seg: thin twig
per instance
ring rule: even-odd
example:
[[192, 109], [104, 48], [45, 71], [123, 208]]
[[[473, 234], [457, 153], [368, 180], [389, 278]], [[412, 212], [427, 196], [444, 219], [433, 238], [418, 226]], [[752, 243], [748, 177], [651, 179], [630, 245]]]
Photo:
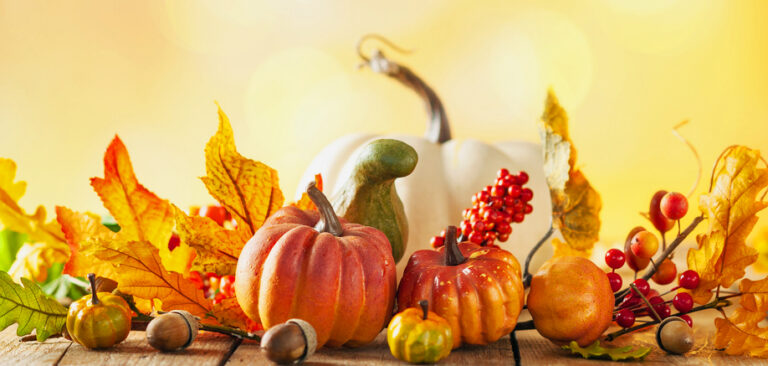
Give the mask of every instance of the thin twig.
[[673, 127], [672, 132], [675, 136], [688, 146], [691, 151], [696, 159], [698, 168], [697, 172], [697, 176], [695, 181], [686, 197], [690, 199], [695, 192], [697, 188], [701, 178], [703, 169], [701, 159], [694, 145], [687, 139], [680, 134], [678, 130], [681, 127], [687, 124], [690, 121], [685, 120]]
[[527, 288], [529, 287], [532, 279], [532, 275], [530, 272], [530, 263], [532, 259], [535, 254], [546, 241], [550, 238], [554, 231], [555, 230], [551, 222], [549, 229], [547, 232], [531, 250], [528, 254], [524, 263], [523, 280], [524, 287]]
[[516, 366], [521, 366], [521, 356], [518, 342], [516, 336], [514, 329], [509, 335], [515, 363]]
[[[645, 323], [628, 328], [623, 329], [609, 334], [605, 336], [605, 341], [611, 341], [622, 335], [657, 324], [661, 322], [661, 320], [653, 320], [653, 321]], [[731, 305], [731, 302], [723, 298], [719, 298], [721, 299], [716, 299], [711, 302], [707, 304], [696, 307], [684, 314], [689, 314], [695, 312], [708, 309], [720, 309]], [[678, 316], [683, 315], [683, 313], [677, 313], [670, 316]]]

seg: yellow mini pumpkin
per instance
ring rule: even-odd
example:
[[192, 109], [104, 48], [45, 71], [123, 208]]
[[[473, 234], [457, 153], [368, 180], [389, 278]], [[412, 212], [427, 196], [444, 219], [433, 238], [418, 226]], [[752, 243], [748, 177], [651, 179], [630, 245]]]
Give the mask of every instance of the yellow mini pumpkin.
[[393, 356], [403, 361], [414, 363], [435, 363], [449, 355], [453, 344], [451, 326], [446, 320], [435, 313], [428, 310], [428, 304], [427, 300], [420, 300], [420, 308], [409, 308], [394, 316], [388, 327], [387, 334], [388, 345]]
[[88, 276], [93, 294], [85, 296], [70, 305], [66, 322], [67, 330], [72, 340], [88, 348], [106, 348], [111, 347], [123, 341], [128, 335], [131, 329], [131, 311], [129, 306], [123, 298], [108, 292], [96, 292], [95, 276], [91, 272]]

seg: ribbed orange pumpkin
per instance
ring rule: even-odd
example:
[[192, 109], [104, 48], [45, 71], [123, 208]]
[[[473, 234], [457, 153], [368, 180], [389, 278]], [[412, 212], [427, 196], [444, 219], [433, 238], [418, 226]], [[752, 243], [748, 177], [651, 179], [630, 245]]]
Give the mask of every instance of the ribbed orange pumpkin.
[[502, 249], [479, 246], [468, 242], [456, 244], [456, 227], [450, 226], [446, 231], [445, 247], [437, 250], [423, 250], [415, 252], [410, 258], [403, 275], [398, 292], [398, 308], [404, 309], [418, 305], [420, 300], [428, 300], [431, 310], [451, 323], [454, 349], [464, 343], [481, 345], [492, 343], [513, 330], [524, 303], [524, 287], [522, 282], [520, 265], [512, 254]]
[[267, 329], [293, 318], [300, 318], [310, 323], [316, 329], [318, 346], [359, 346], [371, 342], [389, 322], [394, 305], [396, 282], [395, 263], [387, 237], [377, 229], [344, 221], [337, 217], [325, 196], [312, 183], [307, 192], [320, 211], [304, 211], [295, 207], [282, 208], [269, 218], [243, 248], [238, 263], [235, 282], [236, 297], [243, 310], [249, 318], [262, 324]]

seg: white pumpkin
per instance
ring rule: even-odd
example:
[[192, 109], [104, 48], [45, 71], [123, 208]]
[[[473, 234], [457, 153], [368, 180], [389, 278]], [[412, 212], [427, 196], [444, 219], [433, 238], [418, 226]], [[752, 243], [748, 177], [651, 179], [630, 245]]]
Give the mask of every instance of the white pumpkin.
[[[430, 240], [449, 225], [458, 225], [461, 221], [462, 210], [471, 206], [472, 195], [493, 183], [500, 168], [507, 168], [511, 172], [526, 171], [530, 178], [528, 185], [535, 193], [532, 201], [533, 211], [522, 224], [512, 224], [513, 230], [508, 241], [499, 245], [512, 253], [522, 262], [539, 239], [543, 237], [549, 228], [551, 220], [551, 200], [543, 169], [543, 155], [540, 145], [522, 141], [512, 141], [490, 144], [475, 140], [451, 140], [449, 128], [441, 102], [430, 88], [410, 70], [387, 59], [378, 51], [367, 63], [374, 71], [381, 72], [402, 82], [426, 99], [431, 116], [426, 136], [353, 134], [339, 138], [323, 149], [314, 159], [303, 175], [299, 187], [305, 187], [317, 173], [322, 174], [325, 191], [335, 194], [342, 184], [340, 180], [349, 176], [355, 151], [372, 140], [381, 138], [398, 139], [410, 145], [417, 151], [419, 160], [413, 174], [396, 180], [396, 189], [403, 203], [409, 225], [409, 235], [404, 257], [397, 265], [398, 278], [402, 273], [410, 255], [417, 250], [431, 249]], [[553, 254], [551, 246], [545, 244], [531, 261], [531, 273]], [[297, 197], [304, 191], [299, 189]]]

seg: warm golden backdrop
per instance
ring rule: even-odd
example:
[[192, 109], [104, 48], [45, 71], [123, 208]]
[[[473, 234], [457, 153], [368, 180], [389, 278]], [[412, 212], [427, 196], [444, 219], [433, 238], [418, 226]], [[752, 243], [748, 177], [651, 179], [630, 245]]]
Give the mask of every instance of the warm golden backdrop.
[[38, 203], [104, 211], [87, 178], [101, 174], [101, 154], [116, 132], [126, 141], [139, 179], [158, 194], [182, 206], [212, 202], [198, 176], [204, 175], [203, 145], [216, 130], [216, 99], [230, 116], [241, 153], [277, 168], [286, 194], [292, 196], [301, 173], [321, 146], [344, 134], [357, 131], [423, 133], [425, 117], [420, 100], [399, 85], [367, 70], [356, 71], [355, 41], [364, 33], [377, 32], [418, 51], [408, 56], [388, 54], [422, 74], [442, 96], [453, 124], [454, 135], [491, 141], [512, 139], [539, 140], [535, 123], [543, 107], [546, 88], [552, 85], [572, 117], [571, 130], [584, 171], [603, 196], [604, 240], [622, 239], [627, 229], [641, 222], [637, 212], [646, 208], [651, 193], [659, 188], [688, 192], [697, 168], [689, 151], [669, 131], [680, 120], [692, 120], [682, 131], [699, 149], [707, 171], [720, 150], [735, 142], [768, 151], [768, 22], [768, 1], [727, 1], [618, 0], [525, 2], [521, 1], [244, 1], [200, 1], [64, 2], [0, 1], [0, 156], [12, 158], [19, 164], [19, 178], [29, 182], [28, 193], [21, 203], [30, 210]]

